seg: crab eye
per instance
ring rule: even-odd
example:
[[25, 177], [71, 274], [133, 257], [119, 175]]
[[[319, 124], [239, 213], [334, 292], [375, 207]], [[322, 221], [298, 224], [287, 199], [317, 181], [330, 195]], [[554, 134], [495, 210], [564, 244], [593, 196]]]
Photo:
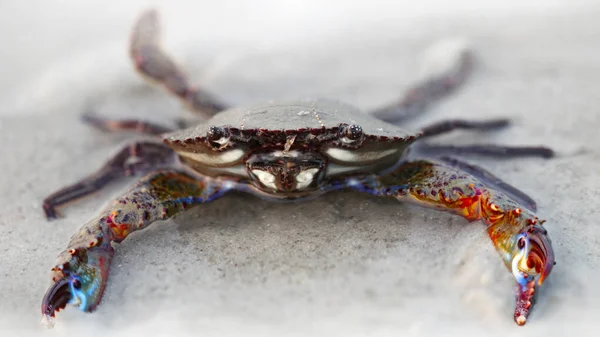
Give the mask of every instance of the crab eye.
[[352, 143], [358, 140], [362, 137], [363, 133], [362, 128], [360, 125], [354, 124], [350, 124], [352, 125], [345, 125], [342, 129], [342, 136], [341, 140], [345, 143]]
[[210, 144], [214, 147], [219, 148], [228, 143], [229, 141], [228, 133], [224, 128], [216, 126], [211, 126], [208, 128], [207, 135], [207, 139]]
[[524, 237], [520, 237], [518, 240], [517, 245], [518, 249], [522, 249], [525, 247], [526, 241], [525, 243], [525, 239]]

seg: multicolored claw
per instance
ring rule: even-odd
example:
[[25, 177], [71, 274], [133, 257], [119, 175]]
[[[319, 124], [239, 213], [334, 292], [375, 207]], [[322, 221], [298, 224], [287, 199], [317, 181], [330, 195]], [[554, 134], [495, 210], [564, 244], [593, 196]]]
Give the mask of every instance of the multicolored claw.
[[535, 295], [536, 287], [541, 285], [546, 277], [551, 271], [555, 263], [550, 239], [548, 238], [546, 230], [540, 225], [534, 224], [525, 231], [517, 236], [515, 253], [511, 265], [511, 270], [517, 282], [516, 306], [514, 315], [514, 319], [517, 324], [521, 326], [525, 324], [528, 316], [535, 300]]
[[60, 254], [58, 259], [59, 263], [52, 270], [52, 284], [47, 291], [42, 301], [41, 312], [44, 320], [51, 326], [56, 313], [70, 304], [78, 306], [81, 311], [90, 312], [94, 310], [100, 302], [107, 282], [110, 264], [114, 252], [113, 247], [109, 246], [94, 246], [90, 249], [86, 248], [69, 249]]
[[165, 220], [192, 206], [212, 201], [230, 191], [235, 183], [223, 184], [217, 180], [200, 177], [176, 170], [157, 170], [141, 179], [122, 195], [111, 202], [94, 218], [85, 224], [72, 236], [67, 248], [58, 257], [56, 266], [52, 270], [52, 284], [44, 297], [41, 308], [43, 317], [47, 324], [51, 325], [56, 312], [65, 307], [68, 303], [77, 306], [82, 312], [93, 312], [100, 302], [108, 280], [110, 264], [114, 253], [112, 243], [120, 243], [132, 232], [146, 228], [154, 222]]
[[455, 161], [445, 161], [418, 160], [404, 162], [394, 171], [386, 175], [358, 181], [350, 181], [351, 188], [381, 196], [390, 196], [402, 201], [414, 202], [418, 204], [455, 213], [471, 221], [482, 221], [487, 227], [488, 235], [507, 268], [513, 275], [517, 283], [516, 307], [514, 315], [515, 322], [519, 325], [524, 325], [533, 306], [536, 287], [542, 284], [554, 266], [554, 256], [550, 240], [543, 226], [544, 221], [539, 220], [531, 208], [525, 207], [522, 203], [536, 205], [527, 195], [515, 188], [510, 186], [476, 166], [467, 166]]
[[54, 283], [47, 291], [43, 299], [41, 311], [43, 316], [49, 320], [54, 317], [55, 317], [55, 313], [65, 308], [67, 304], [71, 301], [72, 297], [69, 285], [69, 281], [65, 279], [61, 279]]

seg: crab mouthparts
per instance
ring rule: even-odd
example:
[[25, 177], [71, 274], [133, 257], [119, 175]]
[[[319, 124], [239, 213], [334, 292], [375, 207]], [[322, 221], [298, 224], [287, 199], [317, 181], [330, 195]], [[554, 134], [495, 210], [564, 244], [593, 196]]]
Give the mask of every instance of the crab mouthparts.
[[48, 318], [55, 317], [55, 313], [64, 308], [68, 304], [72, 297], [68, 280], [63, 278], [58, 281], [51, 286], [46, 293], [43, 299], [41, 309], [41, 314]]

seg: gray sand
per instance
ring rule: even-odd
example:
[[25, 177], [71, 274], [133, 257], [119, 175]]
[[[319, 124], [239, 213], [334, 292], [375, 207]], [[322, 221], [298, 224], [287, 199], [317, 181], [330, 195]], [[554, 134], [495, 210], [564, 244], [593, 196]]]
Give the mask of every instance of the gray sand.
[[77, 118], [88, 106], [106, 116], [137, 116], [171, 124], [175, 117], [190, 116], [177, 101], [143, 82], [131, 69], [126, 56], [127, 30], [138, 12], [147, 6], [143, 0], [112, 8], [103, 1], [66, 1], [58, 8], [41, 1], [15, 2], [1, 5], [0, 96], [1, 209], [0, 236], [0, 336], [274, 335], [405, 336], [458, 335], [537, 336], [590, 335], [600, 327], [599, 249], [600, 185], [600, 122], [598, 84], [600, 76], [600, 5], [580, 0], [566, 7], [559, 1], [521, 1], [518, 8], [498, 2], [479, 9], [477, 1], [459, 1], [456, 8], [360, 3], [342, 10], [337, 3], [266, 2], [254, 5], [201, 3], [186, 11], [184, 6], [164, 7], [165, 45], [190, 72], [192, 78], [233, 104], [279, 99], [320, 96], [343, 100], [366, 110], [392, 100], [418, 76], [419, 56], [432, 42], [448, 36], [463, 36], [470, 40], [478, 56], [477, 70], [465, 89], [408, 126], [414, 127], [445, 117], [488, 118], [502, 116], [513, 118], [515, 126], [499, 133], [459, 133], [439, 139], [456, 143], [493, 142], [512, 144], [548, 144], [562, 154], [553, 160], [529, 159], [502, 161], [472, 159], [535, 197], [553, 242], [557, 263], [525, 328], [513, 324], [513, 281], [491, 245], [482, 225], [443, 213], [353, 193], [335, 193], [315, 201], [296, 204], [272, 204], [244, 195], [232, 195], [135, 234], [118, 247], [103, 303], [94, 314], [86, 315], [71, 307], [60, 313], [55, 329], [47, 330], [39, 324], [39, 303], [49, 283], [48, 270], [70, 237], [101, 205], [134, 180], [124, 181], [64, 210], [66, 217], [50, 223], [44, 220], [40, 201], [49, 193], [93, 171], [131, 135], [103, 134], [81, 124]]

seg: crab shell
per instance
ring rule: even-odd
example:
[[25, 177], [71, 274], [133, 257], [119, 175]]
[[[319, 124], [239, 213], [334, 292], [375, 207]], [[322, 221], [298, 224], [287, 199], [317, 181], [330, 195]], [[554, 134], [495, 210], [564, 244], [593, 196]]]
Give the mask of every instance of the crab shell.
[[251, 155], [259, 153], [279, 153], [284, 156], [322, 157], [326, 162], [325, 177], [363, 173], [377, 173], [396, 164], [409, 144], [411, 144], [420, 134], [407, 132], [396, 126], [374, 118], [349, 105], [335, 101], [325, 100], [300, 100], [302, 101], [275, 102], [226, 110], [194, 127], [164, 135], [164, 141], [178, 153], [183, 162], [202, 174], [210, 176], [235, 176], [247, 178], [246, 164]]

